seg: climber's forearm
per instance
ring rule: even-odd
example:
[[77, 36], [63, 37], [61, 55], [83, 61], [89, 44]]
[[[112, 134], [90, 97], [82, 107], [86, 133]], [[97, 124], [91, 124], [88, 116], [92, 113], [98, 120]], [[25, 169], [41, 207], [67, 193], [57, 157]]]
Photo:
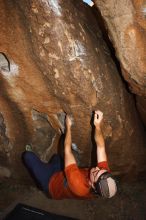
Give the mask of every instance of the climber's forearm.
[[64, 144], [65, 149], [63, 150], [67, 151], [71, 151], [71, 145], [72, 141], [71, 134], [71, 130], [72, 129], [68, 128], [67, 127], [66, 132]]
[[96, 126], [95, 129], [95, 141], [99, 148], [100, 147], [105, 147], [105, 142], [103, 136], [102, 131], [100, 126]]
[[95, 140], [97, 148], [97, 159], [98, 163], [103, 161], [107, 161], [107, 157], [105, 149], [105, 143], [101, 128], [99, 125], [95, 127]]
[[75, 157], [74, 156], [72, 152], [71, 146], [72, 142], [71, 135], [71, 129], [69, 128], [67, 128], [65, 139], [64, 146], [65, 160], [65, 167], [66, 167], [71, 164], [76, 163]]

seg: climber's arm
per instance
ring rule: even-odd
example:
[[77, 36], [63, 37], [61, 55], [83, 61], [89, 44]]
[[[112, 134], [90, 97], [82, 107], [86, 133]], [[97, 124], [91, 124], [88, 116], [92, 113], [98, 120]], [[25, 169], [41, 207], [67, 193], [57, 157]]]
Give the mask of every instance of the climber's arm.
[[107, 161], [107, 155], [105, 149], [105, 143], [101, 128], [101, 124], [103, 119], [103, 114], [102, 112], [98, 110], [99, 111], [95, 111], [94, 116], [95, 133], [95, 140], [97, 148], [97, 161], [98, 163], [103, 161]]
[[72, 152], [71, 146], [72, 142], [71, 135], [71, 130], [72, 122], [69, 116], [67, 114], [66, 119], [66, 131], [64, 145], [65, 161], [65, 167], [66, 167], [71, 164], [75, 164], [74, 163], [76, 164], [76, 161], [74, 156]]

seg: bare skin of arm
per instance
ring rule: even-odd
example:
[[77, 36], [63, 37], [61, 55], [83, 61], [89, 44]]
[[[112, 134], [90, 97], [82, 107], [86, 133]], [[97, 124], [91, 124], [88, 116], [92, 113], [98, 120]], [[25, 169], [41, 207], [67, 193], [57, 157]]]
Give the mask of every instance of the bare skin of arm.
[[[97, 152], [97, 163], [105, 161], [107, 161], [107, 157], [105, 149], [105, 143], [101, 128], [101, 126], [103, 118], [103, 113], [101, 111], [97, 110], [94, 114], [94, 121], [95, 131], [94, 136], [96, 144]], [[92, 168], [91, 167], [90, 174], [89, 185], [92, 186], [93, 190], [95, 188], [94, 184], [98, 179], [101, 174], [105, 172], [105, 170], [100, 170], [100, 169], [97, 164], [97, 166]]]
[[98, 163], [103, 161], [107, 161], [107, 155], [105, 149], [105, 143], [102, 132], [101, 128], [101, 124], [103, 119], [103, 113], [101, 111], [97, 110], [96, 112], [95, 110], [94, 119], [95, 130], [95, 134], [94, 136], [97, 148], [97, 161]]
[[72, 144], [71, 131], [72, 122], [69, 116], [67, 114], [66, 119], [66, 132], [64, 144], [65, 161], [65, 167], [70, 166], [68, 165], [76, 163], [75, 157], [74, 156], [72, 152], [71, 145]]

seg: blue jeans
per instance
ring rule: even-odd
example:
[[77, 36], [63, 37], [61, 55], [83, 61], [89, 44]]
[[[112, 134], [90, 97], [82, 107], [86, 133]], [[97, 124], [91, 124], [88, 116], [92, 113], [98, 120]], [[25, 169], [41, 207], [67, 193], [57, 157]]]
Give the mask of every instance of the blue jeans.
[[43, 191], [48, 192], [48, 186], [50, 179], [54, 173], [58, 172], [59, 171], [63, 170], [63, 161], [60, 156], [61, 155], [55, 154], [54, 154], [48, 163], [42, 162], [37, 155], [33, 152], [29, 151], [25, 151], [22, 156], [24, 163], [30, 172], [42, 189]]

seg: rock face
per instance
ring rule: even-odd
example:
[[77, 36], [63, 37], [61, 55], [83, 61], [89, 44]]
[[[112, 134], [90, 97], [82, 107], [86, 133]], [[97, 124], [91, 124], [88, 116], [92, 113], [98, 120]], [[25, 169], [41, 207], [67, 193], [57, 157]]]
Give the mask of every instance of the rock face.
[[98, 8], [102, 16], [106, 23], [110, 38], [114, 46], [116, 52], [116, 56], [117, 56], [121, 65], [122, 73], [125, 79], [129, 84], [130, 89], [133, 93], [137, 95], [137, 105], [146, 126], [146, 100], [145, 102], [146, 96], [146, 46], [145, 48], [146, 42], [146, 5], [145, 1], [139, 0], [111, 0], [107, 1], [99, 0], [94, 0], [95, 4]]
[[[1, 82], [0, 105], [0, 116], [1, 136], [0, 149], [2, 161], [0, 165], [9, 175], [18, 180], [26, 179], [26, 174], [22, 165], [21, 158], [21, 154], [24, 149], [25, 144], [30, 143], [43, 160], [47, 160], [57, 149], [61, 134], [60, 129], [63, 131], [64, 127], [63, 121], [65, 112], [72, 115], [74, 119], [74, 125], [72, 129], [74, 146], [77, 151], [75, 155], [80, 166], [89, 166], [94, 156], [94, 152], [91, 136], [91, 132], [92, 128], [90, 124], [93, 110], [100, 109], [104, 112], [104, 123], [103, 127], [109, 158], [110, 167], [116, 174], [125, 175], [131, 173], [131, 176], [135, 176], [141, 171], [145, 170], [145, 152], [144, 145], [143, 130], [136, 112], [133, 97], [126, 90], [111, 57], [98, 26], [96, 19], [93, 15], [91, 9], [80, 1], [58, 1], [36, 0], [8, 1], [0, 0], [1, 20], [1, 29], [0, 33], [1, 45], [1, 69], [0, 76]], [[5, 176], [3, 170], [1, 177]]]

